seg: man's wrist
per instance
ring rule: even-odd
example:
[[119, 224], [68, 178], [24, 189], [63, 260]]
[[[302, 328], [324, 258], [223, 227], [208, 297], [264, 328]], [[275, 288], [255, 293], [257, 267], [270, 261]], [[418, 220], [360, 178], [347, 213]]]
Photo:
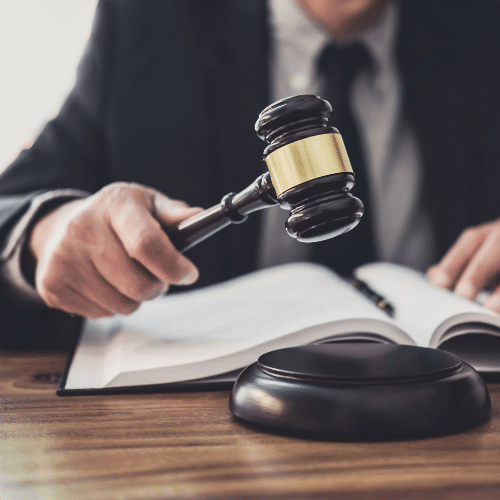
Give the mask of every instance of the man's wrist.
[[50, 231], [50, 227], [56, 224], [55, 219], [56, 213], [62, 208], [76, 199], [58, 198], [53, 200], [45, 205], [36, 215], [27, 229], [26, 234], [26, 239], [21, 249], [20, 256], [20, 261], [21, 271], [26, 280], [35, 288], [35, 281], [36, 265]]
[[61, 189], [41, 194], [33, 198], [28, 209], [14, 226], [6, 240], [5, 244], [0, 256], [0, 273], [7, 295], [12, 298], [15, 303], [22, 302], [34, 305], [43, 305], [43, 302], [36, 291], [34, 281], [34, 262], [30, 263], [26, 255], [27, 236], [34, 224], [42, 217], [59, 206], [72, 200], [89, 196], [88, 192], [72, 189]]

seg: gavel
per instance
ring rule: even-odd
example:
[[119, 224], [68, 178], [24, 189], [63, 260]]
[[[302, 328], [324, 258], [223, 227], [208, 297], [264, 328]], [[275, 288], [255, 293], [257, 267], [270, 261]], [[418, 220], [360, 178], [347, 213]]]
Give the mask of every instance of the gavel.
[[313, 95], [300, 95], [283, 99], [268, 106], [261, 112], [255, 125], [257, 136], [268, 143], [262, 155], [269, 169], [242, 192], [226, 194], [219, 204], [183, 221], [177, 228], [166, 230], [169, 237], [179, 251], [184, 252], [228, 225], [244, 222], [250, 213], [277, 205], [290, 212], [285, 227], [288, 234], [302, 242], [317, 242], [337, 236], [350, 230], [358, 224], [364, 210], [362, 202], [349, 192], [355, 184], [354, 174], [339, 130], [327, 124], [333, 110], [326, 100]]

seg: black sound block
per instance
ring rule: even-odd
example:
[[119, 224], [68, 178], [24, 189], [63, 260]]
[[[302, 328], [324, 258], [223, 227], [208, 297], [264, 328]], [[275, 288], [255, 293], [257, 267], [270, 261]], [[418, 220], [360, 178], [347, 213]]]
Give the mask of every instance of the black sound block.
[[455, 355], [442, 350], [389, 344], [359, 343], [341, 343], [335, 344], [311, 345], [277, 350], [262, 355], [257, 362], [247, 367], [240, 375], [234, 385], [228, 406], [234, 415], [250, 423], [268, 427], [270, 430], [327, 435], [331, 438], [348, 439], [400, 438], [454, 433], [474, 426], [488, 419], [491, 407], [489, 395], [484, 381], [474, 369]]

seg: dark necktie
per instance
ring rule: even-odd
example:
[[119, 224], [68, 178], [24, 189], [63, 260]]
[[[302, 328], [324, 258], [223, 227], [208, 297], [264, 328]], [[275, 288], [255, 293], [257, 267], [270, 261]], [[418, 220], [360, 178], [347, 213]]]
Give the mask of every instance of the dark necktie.
[[342, 136], [355, 174], [356, 184], [352, 191], [354, 195], [361, 199], [365, 207], [365, 212], [358, 226], [349, 232], [324, 244], [319, 244], [316, 253], [319, 260], [329, 265], [344, 275], [349, 274], [355, 267], [375, 259], [372, 223], [368, 193], [367, 178], [362, 148], [357, 125], [354, 119], [350, 104], [351, 87], [354, 79], [363, 68], [369, 68], [371, 63], [370, 56], [364, 46], [359, 43], [339, 47], [330, 45], [325, 48], [319, 60], [319, 70], [325, 82], [322, 96], [329, 101], [333, 109], [330, 125], [337, 128]]

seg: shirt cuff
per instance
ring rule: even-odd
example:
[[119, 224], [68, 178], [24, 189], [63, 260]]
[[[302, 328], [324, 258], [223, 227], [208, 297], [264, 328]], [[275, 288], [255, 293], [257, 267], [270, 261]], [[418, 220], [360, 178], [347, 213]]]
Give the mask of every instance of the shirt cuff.
[[63, 189], [50, 191], [34, 197], [28, 209], [11, 231], [7, 238], [6, 244], [0, 255], [0, 273], [4, 281], [10, 288], [10, 292], [25, 303], [29, 303], [33, 305], [43, 305], [43, 301], [37, 292], [35, 287], [27, 280], [23, 273], [21, 265], [21, 256], [29, 231], [39, 215], [50, 205], [54, 203], [87, 197], [90, 193], [81, 190], [71, 189]]

